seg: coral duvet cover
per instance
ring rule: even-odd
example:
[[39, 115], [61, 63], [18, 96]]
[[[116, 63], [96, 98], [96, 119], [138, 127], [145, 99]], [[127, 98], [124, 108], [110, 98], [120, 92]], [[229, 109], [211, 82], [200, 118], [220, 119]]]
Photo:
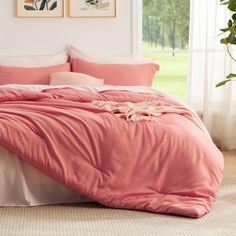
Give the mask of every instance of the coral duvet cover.
[[[159, 213], [174, 214], [192, 217], [201, 217], [209, 211], [215, 201], [222, 178], [223, 166], [223, 157], [212, 141], [199, 119], [188, 109], [178, 102], [160, 93], [153, 92], [149, 93], [132, 92], [125, 90], [118, 90], [111, 87], [87, 90], [80, 88], [53, 88], [49, 87], [40, 91], [18, 88], [0, 87], [0, 144], [48, 176], [74, 191], [78, 192], [82, 195], [109, 207], [142, 210]], [[152, 110], [145, 110], [145, 106], [151, 106]], [[112, 103], [115, 109], [108, 109]]]

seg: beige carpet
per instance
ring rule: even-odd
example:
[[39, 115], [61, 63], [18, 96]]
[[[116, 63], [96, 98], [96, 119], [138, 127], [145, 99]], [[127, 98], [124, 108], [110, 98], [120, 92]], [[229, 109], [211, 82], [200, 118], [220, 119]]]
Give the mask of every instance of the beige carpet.
[[0, 236], [61, 236], [112, 235], [121, 235], [119, 236], [132, 235], [138, 236], [141, 235], [181, 235], [192, 236], [197, 235], [212, 236], [236, 236], [236, 152], [229, 152], [225, 154], [225, 176], [218, 200], [210, 213], [198, 220], [172, 216], [153, 214], [151, 213], [109, 209], [96, 204], [87, 204], [50, 206], [27, 208], [0, 208]]

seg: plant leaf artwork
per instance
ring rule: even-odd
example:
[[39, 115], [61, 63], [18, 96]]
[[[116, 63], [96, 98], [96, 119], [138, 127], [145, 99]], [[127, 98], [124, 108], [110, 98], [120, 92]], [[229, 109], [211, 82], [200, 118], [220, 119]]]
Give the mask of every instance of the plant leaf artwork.
[[116, 17], [116, 0], [68, 0], [69, 12], [69, 17], [87, 18], [106, 17]]
[[28, 11], [52, 11], [56, 9], [57, 7], [57, 0], [24, 0], [24, 9]]
[[83, 6], [79, 9], [83, 11], [94, 9], [99, 10], [105, 10], [105, 11], [109, 9], [110, 5], [110, 2], [105, 0], [83, 0], [83, 4], [80, 4]]
[[[64, 16], [64, 4], [66, 0], [16, 0], [16, 16], [20, 18], [63, 18]], [[77, 1], [79, 0], [74, 0]]]

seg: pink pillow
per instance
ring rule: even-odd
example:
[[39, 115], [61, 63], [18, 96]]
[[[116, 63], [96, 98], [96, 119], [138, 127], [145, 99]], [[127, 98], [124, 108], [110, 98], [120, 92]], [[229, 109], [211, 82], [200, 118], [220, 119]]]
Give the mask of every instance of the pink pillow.
[[156, 63], [136, 64], [100, 64], [87, 61], [77, 58], [73, 58], [71, 61], [72, 71], [87, 74], [104, 80], [104, 83], [109, 85], [132, 86], [151, 86], [154, 76], [159, 67]]
[[50, 82], [50, 74], [56, 72], [69, 72], [70, 70], [70, 65], [71, 64], [67, 63], [66, 64], [56, 65], [57, 66], [43, 67], [26, 68], [20, 67], [16, 67], [0, 66], [0, 85], [9, 84], [49, 84]]
[[104, 81], [100, 79], [95, 78], [95, 77], [84, 74], [72, 72], [57, 72], [50, 75], [50, 85], [103, 85], [104, 83]]

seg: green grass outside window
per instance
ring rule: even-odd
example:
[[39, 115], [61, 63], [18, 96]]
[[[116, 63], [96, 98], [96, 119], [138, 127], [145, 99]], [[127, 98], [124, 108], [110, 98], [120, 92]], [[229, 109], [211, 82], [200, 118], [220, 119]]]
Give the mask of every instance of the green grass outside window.
[[187, 53], [177, 52], [175, 56], [173, 57], [170, 53], [166, 53], [160, 52], [162, 53], [154, 53], [156, 54], [150, 53], [145, 53], [144, 56], [146, 58], [151, 58], [155, 60], [160, 66], [160, 71], [156, 73], [155, 80], [154, 78], [153, 84], [153, 88], [160, 90], [178, 98], [182, 100], [187, 100], [187, 75], [188, 57]]

